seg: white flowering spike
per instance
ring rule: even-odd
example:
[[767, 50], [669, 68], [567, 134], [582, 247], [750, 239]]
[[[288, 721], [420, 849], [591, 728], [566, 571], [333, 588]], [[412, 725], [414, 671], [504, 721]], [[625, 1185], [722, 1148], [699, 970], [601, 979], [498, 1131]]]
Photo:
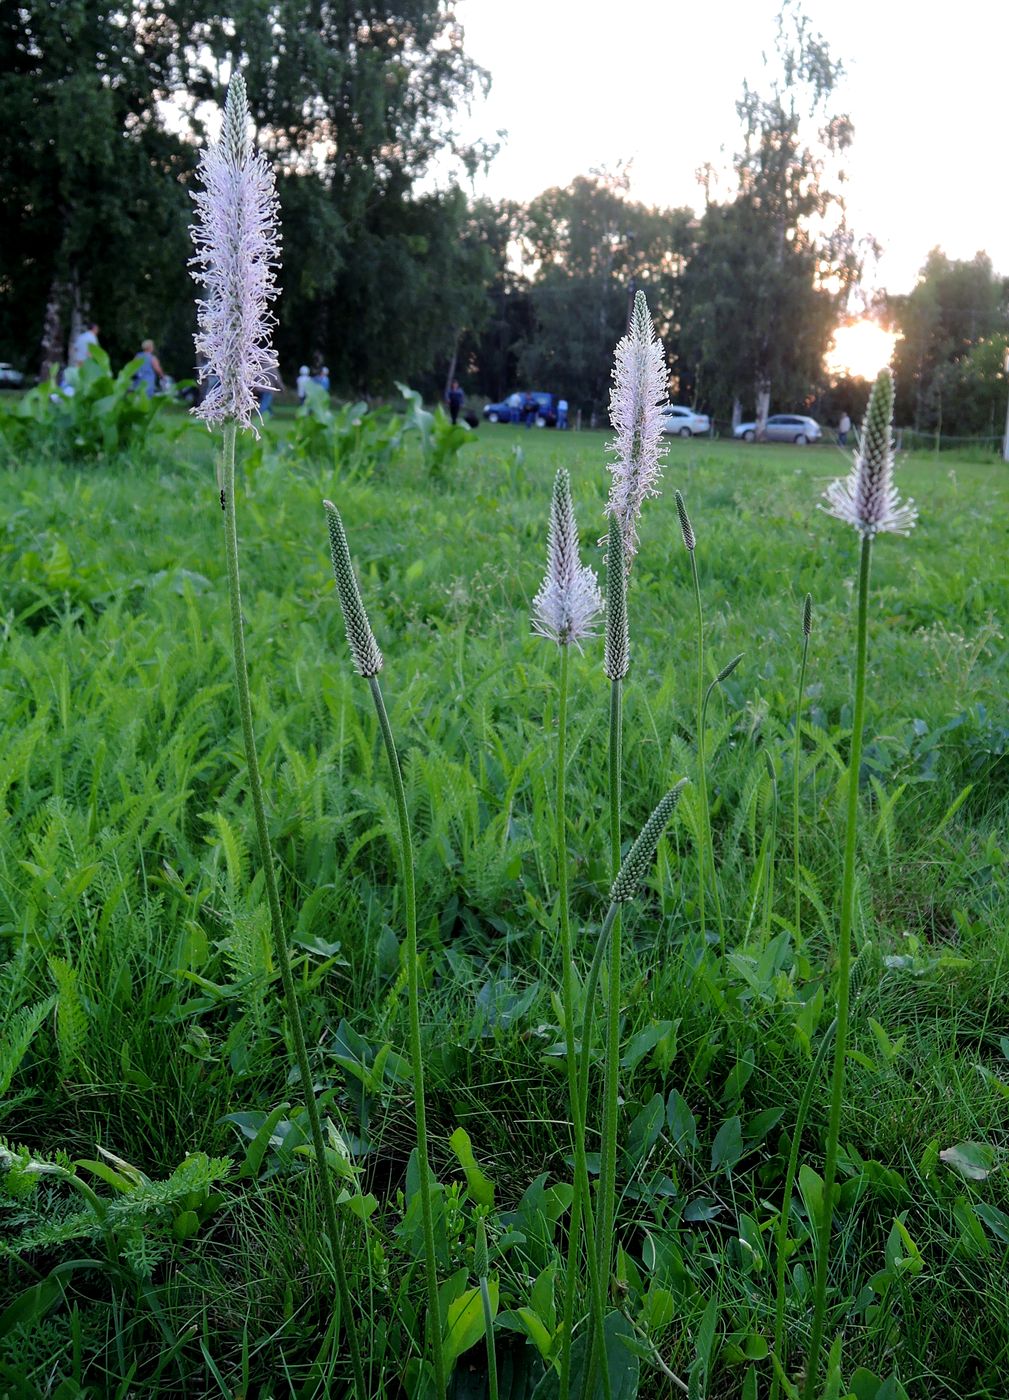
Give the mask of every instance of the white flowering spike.
[[846, 479], [834, 481], [824, 494], [829, 504], [825, 507], [828, 513], [853, 526], [866, 539], [885, 532], [907, 535], [918, 519], [913, 500], [902, 503], [893, 482], [894, 456], [892, 425], [894, 398], [894, 382], [889, 368], [879, 372], [872, 390], [852, 471]]
[[637, 550], [638, 539], [636, 525], [644, 498], [659, 495], [655, 485], [661, 473], [661, 459], [665, 453], [662, 409], [666, 402], [667, 369], [662, 344], [655, 335], [644, 292], [636, 294], [630, 329], [616, 347], [609, 415], [616, 435], [609, 449], [616, 457], [609, 467], [612, 479], [606, 511], [617, 519], [621, 527], [628, 566]]
[[191, 230], [196, 251], [190, 262], [193, 277], [206, 291], [205, 299], [198, 300], [198, 332], [195, 338], [201, 383], [208, 386], [202, 402], [193, 412], [209, 423], [233, 421], [244, 428], [252, 427], [252, 415], [258, 411], [254, 391], [268, 389], [278, 365], [271, 343], [271, 332], [275, 319], [268, 305], [276, 296], [275, 270], [279, 265], [278, 203], [274, 175], [264, 156], [254, 151], [249, 129], [250, 119], [244, 80], [237, 72], [230, 81], [220, 141], [201, 153], [199, 172], [204, 188], [194, 194], [198, 218]]
[[548, 534], [548, 565], [543, 584], [533, 600], [533, 631], [561, 645], [576, 644], [593, 633], [593, 621], [604, 606], [595, 571], [580, 563], [578, 536], [571, 495], [569, 474], [563, 467], [555, 475]]

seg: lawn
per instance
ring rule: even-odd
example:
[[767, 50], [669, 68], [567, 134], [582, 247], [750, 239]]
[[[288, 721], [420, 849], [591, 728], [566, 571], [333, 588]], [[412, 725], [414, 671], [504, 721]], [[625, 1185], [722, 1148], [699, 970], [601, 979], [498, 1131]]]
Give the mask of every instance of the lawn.
[[[59, 1174], [0, 1194], [0, 1392], [15, 1396], [343, 1396], [349, 1372], [332, 1307], [333, 1290], [273, 962], [232, 677], [227, 587], [212, 437], [189, 426], [134, 458], [83, 468], [27, 459], [1, 474], [0, 981], [8, 1031], [0, 1060], [0, 1134], [52, 1161], [73, 1162], [110, 1210], [105, 1230]], [[397, 1397], [413, 1387], [423, 1312], [396, 814], [366, 683], [352, 673], [329, 561], [322, 496], [339, 504], [385, 667], [382, 678], [401, 750], [417, 850], [424, 1040], [442, 1280], [454, 1298], [471, 1278], [477, 1217], [486, 1218], [500, 1299], [496, 1335], [502, 1395], [557, 1397], [543, 1362], [562, 1314], [570, 1147], [559, 994], [553, 804], [558, 649], [531, 634], [530, 603], [542, 579], [552, 475], [568, 466], [586, 556], [605, 529], [606, 436], [487, 427], [434, 479], [415, 450], [352, 479], [266, 440], [245, 471], [238, 512], [254, 710], [283, 898], [316, 1079], [347, 1192], [344, 1234], [373, 1397]], [[672, 492], [682, 490], [694, 525], [711, 677], [738, 652], [744, 657], [711, 701], [707, 767], [726, 949], [698, 922], [696, 783], [685, 792], [642, 896], [625, 914], [617, 1286], [629, 1395], [667, 1396], [688, 1376], [692, 1395], [756, 1400], [769, 1394], [775, 1299], [774, 1231], [799, 1100], [831, 1016], [851, 699], [857, 535], [816, 508], [825, 485], [849, 466], [839, 450], [672, 441], [661, 498], [646, 503], [629, 590], [631, 669], [625, 688], [624, 821], [627, 844], [672, 781], [695, 774], [693, 595]], [[829, 1312], [849, 1388], [858, 1366], [899, 1380], [910, 1400], [1002, 1400], [1008, 1391], [1009, 857], [1008, 470], [943, 454], [902, 460], [897, 479], [921, 510], [911, 537], [882, 537], [874, 550], [856, 917], [857, 970]], [[585, 974], [607, 901], [606, 690], [600, 638], [572, 660], [567, 831], [579, 972]], [[789, 1228], [786, 1372], [798, 1378], [811, 1321], [814, 1204], [827, 1120], [826, 1070], [813, 1090]], [[799, 776], [799, 922], [793, 877], [793, 734], [805, 593], [814, 600]], [[457, 1400], [487, 1393], [481, 1330], [455, 1367]], [[592, 1083], [589, 1151], [598, 1149], [598, 1084]]]

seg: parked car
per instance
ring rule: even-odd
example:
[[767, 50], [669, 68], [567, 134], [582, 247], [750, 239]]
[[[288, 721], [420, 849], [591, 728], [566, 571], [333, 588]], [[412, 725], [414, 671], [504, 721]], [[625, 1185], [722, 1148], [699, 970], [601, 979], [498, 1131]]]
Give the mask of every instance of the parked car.
[[[524, 421], [523, 408], [527, 395], [525, 392], [515, 392], [502, 402], [485, 405], [483, 412], [485, 419], [491, 423], [520, 423]], [[540, 391], [535, 391], [530, 395], [535, 402], [537, 411], [535, 421], [537, 426], [556, 426], [556, 407], [555, 398], [552, 394]]]
[[[822, 437], [822, 429], [816, 421], [808, 416], [779, 414], [768, 417], [766, 427], [766, 441], [790, 442], [800, 445], [819, 441]], [[734, 431], [734, 438], [750, 442], [756, 439], [756, 424], [752, 422], [740, 424]]]
[[707, 415], [699, 414], [686, 407], [675, 405], [667, 405], [663, 410], [664, 419], [663, 432], [678, 435], [682, 437], [689, 437], [710, 432], [710, 420]]
[[10, 364], [4, 362], [0, 364], [0, 388], [18, 388], [23, 386], [24, 382], [24, 375]]

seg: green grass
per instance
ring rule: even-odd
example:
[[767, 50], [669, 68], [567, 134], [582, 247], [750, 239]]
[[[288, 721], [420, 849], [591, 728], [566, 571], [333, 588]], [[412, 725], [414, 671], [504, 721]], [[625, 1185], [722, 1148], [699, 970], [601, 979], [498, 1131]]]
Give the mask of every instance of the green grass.
[[[234, 1160], [227, 1176], [133, 1210], [116, 1239], [66, 1238], [83, 1203], [56, 1180], [23, 1199], [1, 1196], [0, 1309], [49, 1276], [59, 1283], [0, 1331], [0, 1377], [12, 1395], [342, 1395], [350, 1372], [332, 1331], [332, 1283], [309, 1171], [292, 1147], [302, 1131], [269, 939], [232, 679], [221, 517], [210, 436], [195, 427], [137, 459], [85, 469], [27, 460], [0, 476], [0, 726], [0, 997], [7, 1013], [44, 1006], [0, 1108], [0, 1133], [44, 1156], [96, 1160], [102, 1147], [162, 1184], [191, 1153]], [[472, 1289], [476, 1216], [485, 1212], [500, 1303], [496, 1342], [502, 1395], [528, 1395], [543, 1369], [517, 1310], [563, 1316], [564, 1196], [545, 1192], [571, 1179], [556, 944], [553, 773], [556, 655], [529, 631], [529, 606], [542, 575], [552, 472], [568, 465], [585, 549], [604, 532], [605, 436], [485, 428], [436, 483], [412, 455], [355, 482], [267, 450], [250, 471], [238, 507], [254, 712], [281, 883], [318, 1089], [358, 1168], [344, 1229], [373, 1396], [397, 1396], [424, 1330], [419, 1205], [408, 1164], [413, 1140], [396, 821], [375, 714], [349, 663], [329, 564], [322, 496], [340, 506], [386, 669], [382, 677], [402, 756], [417, 850], [422, 1012], [443, 1278]], [[696, 534], [710, 676], [740, 650], [745, 660], [711, 699], [708, 776], [728, 957], [723, 969], [699, 940], [695, 840], [700, 807], [689, 788], [661, 848], [647, 894], [625, 913], [618, 1233], [620, 1302], [672, 1372], [712, 1398], [767, 1395], [774, 1314], [773, 1230], [798, 1099], [833, 1006], [832, 949], [840, 876], [858, 538], [815, 508], [821, 489], [848, 464], [838, 451], [671, 442], [662, 497], [646, 504], [629, 594], [633, 664], [625, 689], [625, 843], [675, 779], [694, 774], [694, 606], [672, 493], [682, 490]], [[1009, 670], [1004, 639], [1009, 472], [945, 455], [909, 458], [899, 477], [922, 511], [915, 534], [875, 548], [855, 945], [872, 942], [853, 1019], [828, 1332], [844, 1331], [843, 1373], [897, 1374], [909, 1397], [1004, 1397], [1009, 1372], [1007, 1122], [1009, 1090]], [[599, 640], [571, 665], [568, 800], [574, 930], [583, 977], [605, 907], [609, 868], [605, 793], [607, 694]], [[791, 728], [805, 592], [814, 597], [801, 778], [802, 947], [792, 940]], [[805, 1205], [797, 1196], [789, 1231], [788, 1372], [798, 1377], [810, 1322], [813, 1251]], [[257, 1167], [229, 1114], [263, 1114], [295, 1104]], [[937, 1155], [964, 1140], [994, 1148], [995, 1171], [968, 1181]], [[765, 753], [778, 774], [776, 873], [769, 932], [762, 908], [771, 795]], [[486, 1351], [480, 1338], [457, 1365], [455, 1396], [484, 1395]], [[821, 1171], [827, 1085], [814, 1098], [799, 1163]], [[448, 1139], [461, 1126], [495, 1193], [470, 1185]], [[670, 1382], [640, 1359], [639, 1394], [668, 1395]], [[598, 1150], [599, 1083], [590, 1103], [589, 1151]], [[384, 1074], [366, 1072], [388, 1043]], [[115, 1191], [82, 1167], [104, 1200]]]

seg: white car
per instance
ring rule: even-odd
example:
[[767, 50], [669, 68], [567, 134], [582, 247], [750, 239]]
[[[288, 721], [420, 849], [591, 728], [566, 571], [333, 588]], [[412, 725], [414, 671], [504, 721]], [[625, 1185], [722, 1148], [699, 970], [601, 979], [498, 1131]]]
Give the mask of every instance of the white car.
[[24, 377], [22, 373], [15, 369], [13, 365], [4, 362], [0, 364], [0, 388], [15, 388], [20, 387], [23, 383]]
[[664, 418], [663, 432], [686, 437], [710, 433], [710, 420], [707, 415], [699, 414], [686, 407], [675, 405], [668, 405], [662, 410]]

